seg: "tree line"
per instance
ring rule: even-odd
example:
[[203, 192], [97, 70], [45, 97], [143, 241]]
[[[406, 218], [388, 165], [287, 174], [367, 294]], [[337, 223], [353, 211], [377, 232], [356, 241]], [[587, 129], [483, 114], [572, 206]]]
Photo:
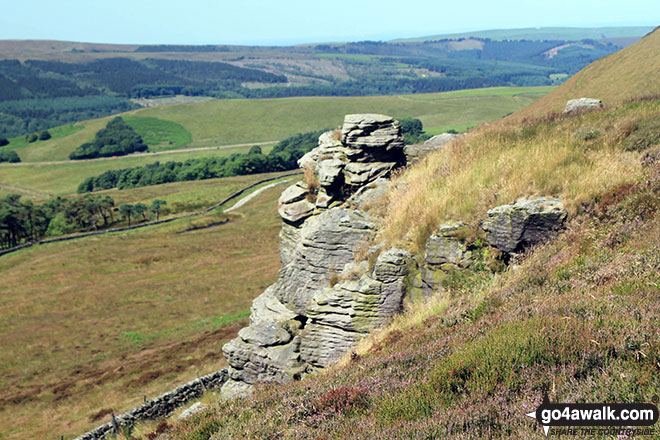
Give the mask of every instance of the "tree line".
[[[100, 196], [89, 194], [82, 197], [70, 198], [59, 197], [39, 205], [29, 201], [23, 201], [19, 194], [11, 194], [0, 199], [0, 248], [10, 248], [26, 242], [37, 241], [46, 236], [53, 236], [107, 228], [122, 220], [127, 221], [130, 227], [132, 221], [142, 218], [146, 220], [154, 217], [158, 220], [163, 207], [167, 202], [160, 199], [154, 200], [148, 208], [144, 203], [128, 204], [122, 204], [116, 209], [114, 199], [108, 195]], [[120, 218], [115, 218], [115, 212], [120, 213]]]
[[19, 194], [11, 194], [0, 199], [0, 247], [6, 248], [15, 246], [27, 241], [38, 240], [47, 235], [49, 236], [89, 230], [107, 226], [114, 222], [113, 212], [114, 200], [108, 196], [87, 195], [83, 197], [65, 199], [60, 197], [37, 206], [31, 201], [22, 201]]
[[303, 155], [318, 145], [318, 138], [325, 130], [320, 130], [296, 135], [279, 142], [268, 154], [264, 154], [259, 146], [252, 147], [248, 153], [244, 154], [235, 153], [227, 157], [218, 157], [191, 159], [181, 162], [172, 161], [164, 163], [157, 162], [143, 166], [116, 170], [109, 170], [97, 176], [87, 178], [78, 186], [78, 194], [112, 188], [125, 189], [174, 182], [206, 179], [291, 170], [298, 167], [297, 162]]

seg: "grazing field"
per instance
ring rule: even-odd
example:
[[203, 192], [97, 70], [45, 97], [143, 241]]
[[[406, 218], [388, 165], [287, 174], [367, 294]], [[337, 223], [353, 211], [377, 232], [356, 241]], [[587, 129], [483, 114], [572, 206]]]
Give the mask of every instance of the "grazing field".
[[[156, 162], [183, 161], [189, 159], [216, 156], [226, 156], [236, 153], [246, 153], [250, 147], [238, 147], [221, 147], [199, 151], [188, 151], [184, 150], [161, 155], [156, 155], [147, 153], [138, 155], [113, 158], [52, 163], [42, 163], [20, 164], [14, 166], [0, 165], [0, 188], [3, 184], [26, 188], [43, 193], [45, 197], [75, 193], [79, 184], [86, 178], [100, 174], [107, 170], [133, 167]], [[265, 155], [269, 152], [272, 146], [266, 146], [261, 148]], [[41, 198], [31, 195], [27, 190], [24, 195], [29, 198]]]
[[134, 116], [129, 116], [125, 118], [126, 123], [134, 129], [142, 138], [149, 147], [150, 151], [161, 151], [182, 148], [189, 144], [192, 140], [192, 135], [184, 127], [177, 123], [160, 119], [150, 117]]
[[[226, 215], [218, 213], [140, 230], [35, 247], [0, 258], [0, 269], [3, 281], [0, 291], [0, 362], [0, 436], [3, 440], [33, 438], [70, 438], [108, 420], [109, 410], [119, 412], [140, 404], [145, 395], [150, 398], [195, 377], [222, 368], [224, 360], [220, 348], [246, 323], [251, 300], [276, 278], [276, 272], [280, 265], [277, 251], [280, 222], [275, 203], [283, 187], [277, 186], [265, 191], [239, 210]], [[168, 200], [168, 207], [177, 203], [216, 203], [240, 187], [265, 177], [254, 175], [200, 182], [185, 182], [111, 193], [117, 201], [129, 202], [156, 197]], [[181, 233], [187, 229], [211, 224], [229, 217], [229, 222], [219, 226]]]
[[[549, 92], [554, 87], [497, 87], [428, 94], [360, 97], [310, 97], [267, 99], [224, 99], [191, 104], [181, 104], [153, 107], [130, 112], [123, 115], [131, 126], [144, 136], [147, 144], [154, 151], [185, 147], [190, 148], [277, 141], [299, 133], [340, 126], [346, 113], [384, 113], [398, 118], [413, 117], [421, 119], [427, 129], [435, 132], [441, 129], [470, 127], [499, 118], [520, 109]], [[23, 162], [67, 160], [69, 153], [85, 142], [92, 140], [96, 132], [105, 126], [112, 116], [74, 124], [75, 133], [32, 144], [19, 143], [15, 149]], [[14, 141], [6, 148], [14, 149]]]
[[279, 140], [297, 133], [340, 126], [346, 113], [379, 113], [391, 115], [396, 118], [411, 117], [419, 118], [427, 129], [434, 131], [456, 127], [473, 126], [499, 118], [522, 108], [550, 91], [553, 87], [529, 87], [521, 88], [499, 87], [495, 88], [415, 95], [356, 97], [314, 97], [238, 100], [215, 100], [199, 104], [166, 106], [140, 110], [136, 114], [177, 122], [193, 134], [193, 140], [188, 147], [193, 147]]

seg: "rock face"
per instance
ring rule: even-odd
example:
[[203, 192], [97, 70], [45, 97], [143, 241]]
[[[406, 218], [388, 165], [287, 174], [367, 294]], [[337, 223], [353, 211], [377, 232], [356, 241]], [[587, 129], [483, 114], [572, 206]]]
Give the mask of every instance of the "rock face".
[[591, 98], [580, 98], [578, 99], [569, 100], [566, 104], [564, 112], [566, 114], [585, 112], [602, 109], [603, 107], [602, 101], [597, 99]]
[[482, 227], [486, 231], [489, 244], [507, 253], [522, 251], [526, 247], [546, 240], [554, 236], [562, 227], [567, 215], [561, 200], [547, 197], [541, 197], [520, 201], [512, 205], [502, 205], [487, 211], [488, 219], [482, 223]]
[[[277, 281], [253, 301], [249, 326], [241, 330], [238, 336], [222, 348], [230, 367], [228, 371], [229, 380], [222, 387], [222, 395], [226, 398], [249, 393], [253, 384], [258, 382], [281, 383], [296, 379], [311, 371], [330, 365], [372, 330], [384, 324], [401, 309], [412, 257], [404, 250], [390, 249], [372, 257], [375, 262], [370, 269], [366, 263], [354, 264], [356, 253], [364, 248], [376, 231], [378, 219], [367, 211], [378, 204], [390, 183], [386, 178], [392, 170], [404, 164], [403, 143], [398, 122], [386, 115], [347, 115], [342, 129], [325, 133], [319, 137], [319, 146], [301, 158], [298, 165], [310, 171], [316, 181], [300, 182], [285, 190], [279, 200], [278, 210], [282, 219], [280, 257], [283, 265]], [[374, 247], [370, 252], [380, 252]]]
[[418, 277], [415, 281], [415, 286], [424, 296], [428, 296], [440, 288], [442, 280], [449, 272], [468, 268], [472, 263], [472, 257], [465, 240], [469, 226], [459, 221], [450, 221], [440, 225], [437, 232], [428, 238], [425, 248], [424, 265], [422, 266]]
[[431, 152], [443, 148], [448, 143], [458, 138], [459, 134], [444, 133], [434, 136], [423, 143], [419, 144], [408, 145], [403, 149], [408, 163], [413, 163], [419, 160]]

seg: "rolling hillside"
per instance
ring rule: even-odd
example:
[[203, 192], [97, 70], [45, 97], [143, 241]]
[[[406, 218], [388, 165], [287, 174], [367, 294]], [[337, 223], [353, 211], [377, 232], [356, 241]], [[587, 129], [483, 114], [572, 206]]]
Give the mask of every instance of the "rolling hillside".
[[612, 108], [617, 106], [627, 99], [656, 95], [660, 94], [660, 59], [658, 55], [660, 51], [660, 31], [656, 30], [645, 37], [634, 45], [592, 63], [570, 78], [564, 84], [535, 103], [516, 113], [515, 118], [534, 116], [541, 116], [548, 113], [562, 111], [567, 100], [583, 97], [591, 97], [601, 99], [606, 108]]
[[[389, 245], [407, 248], [421, 258], [426, 238], [448, 219], [464, 221], [476, 227], [464, 240], [471, 244], [475, 261], [471, 269], [447, 273], [433, 298], [409, 302], [407, 311], [387, 328], [368, 337], [336, 367], [283, 386], [260, 386], [251, 398], [218, 403], [190, 419], [165, 428], [173, 439], [220, 438], [318, 438], [333, 439], [356, 438], [420, 439], [441, 438], [543, 438], [542, 426], [524, 416], [537, 408], [546, 393], [551, 402], [652, 402], [660, 391], [660, 150], [660, 96], [635, 99], [658, 76], [645, 68], [628, 64], [647, 53], [647, 65], [657, 66], [660, 51], [653, 50], [660, 34], [656, 31], [617, 57], [611, 56], [585, 69], [579, 79], [579, 92], [601, 90], [603, 99], [617, 100], [600, 112], [488, 124], [408, 169], [389, 193], [384, 228], [374, 242], [385, 239]], [[487, 245], [477, 226], [490, 208], [541, 194], [561, 198], [570, 214], [566, 228], [556, 239], [532, 248], [506, 265], [498, 252]], [[574, 91], [570, 83], [560, 87], [553, 97], [557, 102]], [[522, 110], [521, 115], [539, 115], [538, 108]]]
[[489, 38], [495, 40], [556, 40], [577, 41], [587, 39], [611, 39], [632, 38], [631, 44], [654, 29], [650, 26], [639, 26], [637, 27], [610, 27], [588, 28], [564, 27], [547, 27], [512, 29], [497, 29], [460, 33], [434, 35], [409, 39], [395, 40], [396, 41], [422, 41], [448, 39], [471, 38]]
[[[428, 134], [436, 134], [452, 128], [460, 131], [509, 114], [527, 105], [552, 89], [551, 87], [499, 88], [468, 90], [431, 94], [366, 97], [314, 97], [253, 100], [215, 100], [201, 103], [160, 106], [129, 113], [127, 119], [139, 132], [152, 133], [159, 127], [170, 130], [152, 137], [154, 143], [148, 143], [150, 150], [168, 154], [158, 156], [150, 153], [118, 158], [86, 161], [67, 161], [69, 153], [83, 143], [92, 139], [97, 131], [105, 126], [110, 117], [87, 121], [53, 131], [51, 140], [28, 143], [21, 138], [14, 139], [5, 149], [16, 151], [24, 163], [14, 165], [0, 164], [0, 191], [11, 192], [7, 187], [22, 188], [25, 196], [35, 198], [34, 191], [42, 194], [41, 199], [51, 196], [74, 193], [77, 187], [85, 178], [96, 175], [110, 169], [119, 169], [156, 162], [181, 161], [191, 158], [246, 152], [251, 147], [231, 145], [261, 143], [266, 153], [273, 142], [298, 133], [334, 127], [340, 124], [345, 114], [366, 112], [387, 113], [399, 118], [412, 117], [421, 119]], [[168, 143], [173, 139], [184, 139], [177, 145]]]
[[[219, 347], [234, 336], [247, 317], [252, 298], [275, 279], [280, 264], [277, 251], [280, 222], [275, 207], [282, 185], [266, 190], [240, 209], [226, 215], [217, 212], [138, 230], [39, 246], [0, 257], [1, 284], [0, 289], [0, 390], [0, 437], [4, 440], [59, 438], [69, 439], [106, 419], [110, 411], [120, 412], [194, 378], [219, 369], [224, 362]], [[212, 205], [239, 189], [266, 176], [254, 175], [195, 182], [183, 182], [131, 190], [107, 192], [119, 203], [148, 202], [156, 198], [165, 200], [172, 211], [193, 212]], [[230, 222], [214, 227], [205, 227], [226, 219]]]

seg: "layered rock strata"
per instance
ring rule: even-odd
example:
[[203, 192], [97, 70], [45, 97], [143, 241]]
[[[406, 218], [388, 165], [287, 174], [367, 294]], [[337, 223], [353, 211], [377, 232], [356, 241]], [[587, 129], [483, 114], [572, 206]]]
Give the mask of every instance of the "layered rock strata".
[[383, 325], [401, 309], [412, 257], [401, 249], [371, 250], [372, 268], [365, 262], [355, 265], [356, 254], [363, 250], [377, 229], [378, 222], [370, 207], [375, 206], [386, 192], [390, 172], [404, 164], [403, 143], [398, 122], [384, 115], [347, 115], [341, 129], [325, 133], [319, 137], [319, 146], [301, 158], [299, 164], [306, 172], [306, 182], [299, 182], [285, 190], [279, 200], [278, 211], [283, 220], [281, 234], [280, 257], [283, 265], [278, 280], [253, 302], [249, 326], [241, 330], [238, 336], [222, 348], [229, 365], [229, 379], [222, 389], [224, 398], [247, 394], [254, 383], [283, 383], [334, 363], [370, 331]]
[[567, 217], [567, 213], [561, 200], [549, 197], [540, 197], [518, 201], [511, 205], [502, 205], [487, 211], [488, 218], [481, 224], [486, 233], [486, 239], [491, 246], [508, 253], [519, 252], [530, 246], [541, 242], [553, 237], [562, 227]]

